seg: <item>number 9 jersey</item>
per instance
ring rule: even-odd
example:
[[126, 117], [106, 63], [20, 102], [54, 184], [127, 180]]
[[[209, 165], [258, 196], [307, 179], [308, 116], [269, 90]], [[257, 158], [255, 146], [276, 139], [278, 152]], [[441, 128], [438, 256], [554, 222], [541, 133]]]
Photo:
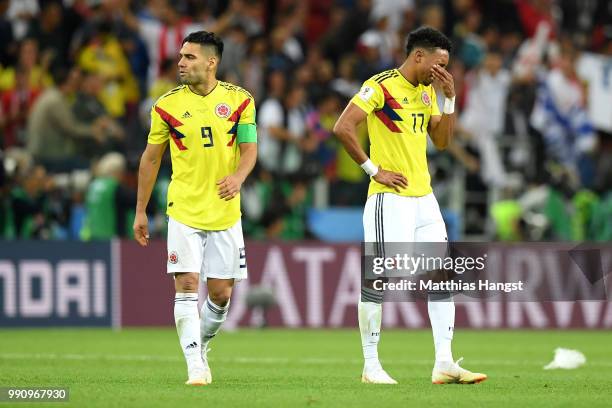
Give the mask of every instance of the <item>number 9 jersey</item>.
[[172, 165], [172, 177], [168, 189], [167, 214], [174, 219], [188, 226], [202, 230], [224, 230], [229, 228], [240, 219], [240, 194], [228, 201], [219, 198], [217, 181], [234, 173], [240, 158], [239, 142], [256, 142], [256, 132], [241, 132], [240, 141], [238, 136], [240, 125], [251, 125], [243, 129], [254, 130], [255, 120], [255, 102], [252, 96], [244, 89], [219, 80], [217, 85], [208, 95], [204, 96], [194, 93], [186, 84], [175, 88], [158, 99], [152, 108], [151, 115], [151, 127], [148, 137], [148, 144], [161, 144], [169, 142]]
[[396, 68], [378, 74], [365, 81], [360, 91], [350, 100], [367, 114], [367, 125], [370, 142], [370, 157], [374, 163], [385, 169], [403, 174], [408, 179], [408, 187], [400, 189], [399, 194], [393, 189], [371, 179], [368, 195], [387, 192], [407, 196], [424, 196], [432, 192], [426, 154], [428, 125], [431, 117], [440, 115], [433, 86], [420, 84], [416, 87], [406, 80]]

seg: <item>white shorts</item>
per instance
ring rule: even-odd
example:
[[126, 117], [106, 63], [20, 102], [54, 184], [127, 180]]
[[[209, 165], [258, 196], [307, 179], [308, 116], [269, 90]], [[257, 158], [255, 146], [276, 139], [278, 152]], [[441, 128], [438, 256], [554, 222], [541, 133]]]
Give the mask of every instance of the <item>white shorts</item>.
[[[397, 254], [412, 256], [442, 257], [446, 256], [447, 244], [447, 235], [445, 225], [436, 199], [433, 193], [419, 197], [406, 197], [391, 193], [379, 193], [369, 196], [366, 202], [363, 215], [364, 235], [364, 241], [366, 245], [366, 255], [393, 257]], [[443, 245], [437, 244], [426, 244], [443, 242]], [[426, 243], [421, 246], [417, 243]], [[384, 247], [379, 243], [385, 243]]]
[[167, 244], [168, 252], [167, 273], [174, 273], [191, 272], [200, 273], [203, 279], [211, 278], [243, 280], [247, 278], [247, 269], [245, 247], [240, 220], [229, 229], [218, 231], [205, 231], [187, 226], [169, 217], [168, 224], [168, 233]]
[[436, 199], [433, 193], [419, 197], [406, 197], [391, 193], [377, 193], [368, 197], [364, 210], [363, 221], [365, 242], [442, 242], [447, 241], [447, 235], [445, 225]]

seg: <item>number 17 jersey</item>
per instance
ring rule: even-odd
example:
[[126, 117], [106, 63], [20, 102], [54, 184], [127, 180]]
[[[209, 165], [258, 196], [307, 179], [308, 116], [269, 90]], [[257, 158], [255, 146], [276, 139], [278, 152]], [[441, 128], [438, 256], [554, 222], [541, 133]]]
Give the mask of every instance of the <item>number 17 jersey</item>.
[[400, 188], [399, 194], [393, 189], [377, 182], [373, 178], [370, 183], [368, 195], [387, 192], [407, 196], [424, 196], [432, 192], [426, 154], [428, 127], [431, 117], [440, 115], [435, 91], [431, 85], [419, 84], [415, 86], [405, 79], [396, 68], [378, 74], [367, 80], [351, 101], [367, 114], [367, 125], [370, 142], [370, 156], [373, 162], [385, 169], [403, 174], [407, 178], [408, 188]]
[[167, 214], [174, 219], [188, 226], [203, 230], [225, 230], [234, 225], [240, 218], [240, 194], [228, 201], [219, 198], [217, 181], [235, 172], [240, 156], [237, 138], [238, 124], [255, 124], [255, 103], [251, 95], [242, 88], [219, 80], [217, 85], [206, 97], [195, 93], [185, 84], [170, 91], [158, 99], [152, 108], [151, 115], [151, 127], [148, 137], [148, 144], [160, 144], [169, 142], [172, 165], [172, 178], [168, 188], [167, 207]]

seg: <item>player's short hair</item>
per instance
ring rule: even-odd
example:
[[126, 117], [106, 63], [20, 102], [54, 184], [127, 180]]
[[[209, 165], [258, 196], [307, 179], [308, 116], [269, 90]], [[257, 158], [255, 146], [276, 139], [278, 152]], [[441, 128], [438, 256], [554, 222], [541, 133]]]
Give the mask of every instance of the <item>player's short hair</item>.
[[197, 31], [189, 34], [185, 37], [182, 44], [188, 42], [200, 44], [202, 47], [207, 46], [212, 47], [215, 51], [216, 56], [221, 60], [224, 47], [223, 42], [219, 36], [212, 32], [202, 31]]
[[408, 56], [416, 48], [424, 48], [430, 51], [439, 48], [448, 51], [450, 55], [452, 48], [452, 43], [443, 33], [431, 27], [423, 26], [411, 32], [408, 36], [406, 47], [406, 52]]

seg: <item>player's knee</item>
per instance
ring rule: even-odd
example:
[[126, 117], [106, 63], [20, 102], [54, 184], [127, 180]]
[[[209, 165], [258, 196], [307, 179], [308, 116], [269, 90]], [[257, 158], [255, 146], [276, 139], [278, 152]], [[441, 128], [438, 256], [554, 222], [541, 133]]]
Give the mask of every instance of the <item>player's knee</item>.
[[194, 273], [177, 273], [175, 276], [175, 288], [177, 292], [198, 292], [198, 284], [199, 280], [198, 278], [198, 274]]
[[221, 288], [219, 289], [209, 290], [208, 296], [212, 302], [219, 306], [223, 307], [227, 305], [230, 299], [231, 295], [231, 288]]

